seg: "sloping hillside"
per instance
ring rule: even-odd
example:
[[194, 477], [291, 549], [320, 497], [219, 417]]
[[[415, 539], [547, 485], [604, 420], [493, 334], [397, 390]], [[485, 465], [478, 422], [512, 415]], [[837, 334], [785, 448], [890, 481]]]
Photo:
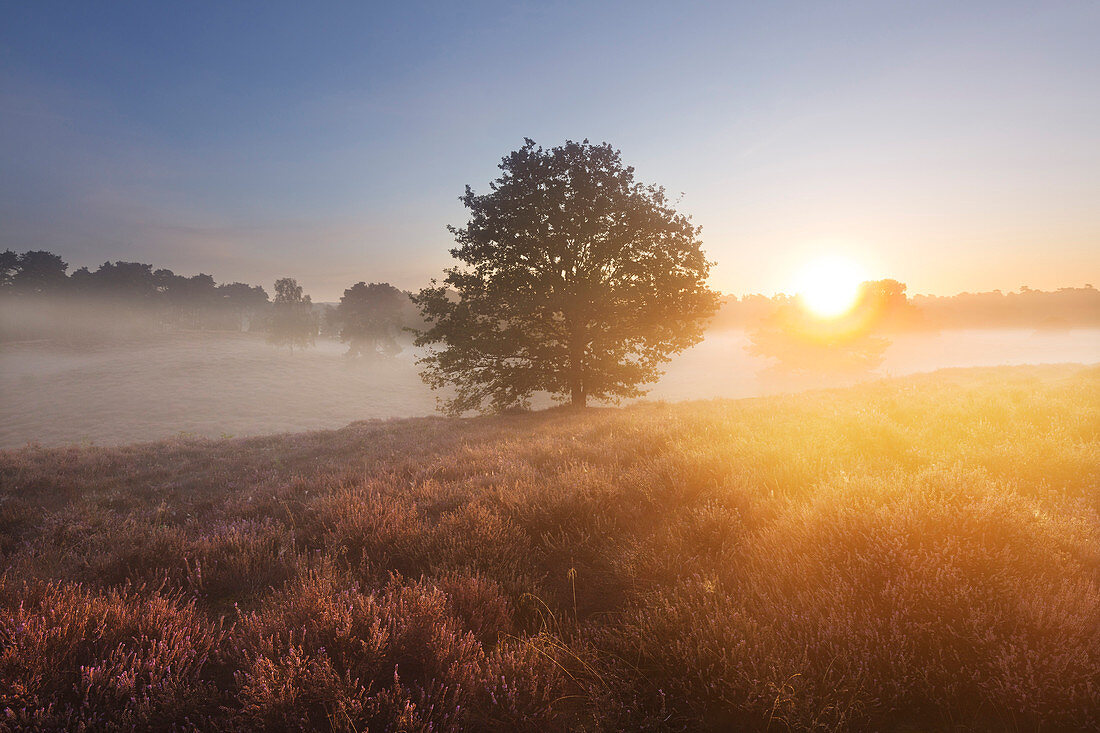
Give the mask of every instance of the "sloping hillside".
[[0, 453], [0, 730], [32, 727], [376, 730], [521, 729], [927, 729], [1088, 729], [1100, 719], [1100, 371], [1069, 366], [956, 371], [789, 397], [541, 413], [461, 420], [431, 418], [353, 424], [342, 430], [240, 440], [163, 442], [115, 448], [25, 449]]

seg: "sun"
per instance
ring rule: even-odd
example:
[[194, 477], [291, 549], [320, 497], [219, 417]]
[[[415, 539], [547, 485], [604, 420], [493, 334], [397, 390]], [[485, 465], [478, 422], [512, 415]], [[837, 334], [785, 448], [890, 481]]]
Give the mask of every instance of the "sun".
[[859, 295], [859, 286], [864, 279], [862, 270], [855, 262], [843, 257], [830, 255], [817, 258], [808, 262], [802, 270], [796, 283], [796, 290], [805, 308], [814, 315], [820, 318], [835, 318], [847, 312], [854, 306]]

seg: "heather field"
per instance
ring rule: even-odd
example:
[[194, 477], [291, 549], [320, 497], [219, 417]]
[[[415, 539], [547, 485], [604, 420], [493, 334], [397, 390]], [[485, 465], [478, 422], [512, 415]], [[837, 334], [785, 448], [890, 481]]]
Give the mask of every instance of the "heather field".
[[185, 439], [112, 447], [32, 447], [0, 453], [0, 729], [405, 730], [1096, 730], [1100, 718], [1100, 370], [1070, 365], [945, 371], [799, 395], [454, 419], [422, 418], [354, 423], [339, 430], [242, 439]]

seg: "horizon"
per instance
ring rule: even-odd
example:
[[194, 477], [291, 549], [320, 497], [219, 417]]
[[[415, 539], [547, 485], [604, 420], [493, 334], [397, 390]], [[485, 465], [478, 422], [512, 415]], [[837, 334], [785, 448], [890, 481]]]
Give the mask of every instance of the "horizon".
[[0, 249], [56, 251], [75, 269], [117, 260], [147, 262], [182, 273], [207, 272], [222, 280], [269, 284], [277, 277], [294, 276], [317, 301], [334, 302], [352, 282], [389, 282], [410, 291], [441, 275], [454, 242], [444, 227], [465, 221], [458, 197], [466, 184], [485, 193], [501, 158], [529, 136], [546, 147], [584, 138], [612, 143], [643, 182], [662, 185], [703, 230], [704, 250], [716, 263], [710, 285], [728, 295], [790, 293], [806, 258], [838, 254], [859, 262], [868, 279], [896, 278], [917, 295], [1077, 287], [1100, 278], [1100, 176], [1100, 100], [1092, 91], [1100, 74], [1100, 7], [1089, 3], [889, 6], [865, 3], [674, 8], [610, 4], [589, 10], [567, 2], [546, 7], [481, 4], [459, 9], [421, 5], [316, 14], [270, 5], [262, 15], [224, 6], [170, 11], [139, 5], [98, 8], [38, 3], [8, 10], [0, 35], [0, 217]]
[[[1000, 294], [1004, 295], [1023, 294], [1028, 292], [1053, 293], [1069, 290], [1095, 290], [1096, 286], [1091, 281], [1078, 284], [1061, 285], [1047, 290], [1023, 285], [1010, 289], [995, 288], [988, 290], [966, 290], [950, 293], [923, 293], [907, 291], [906, 298], [951, 298], [967, 295], [983, 295]], [[723, 301], [730, 298], [741, 300], [757, 297], [772, 299], [797, 298], [803, 293], [793, 288], [788, 291], [779, 291], [771, 293], [755, 292], [727, 292], [719, 289], [715, 290]], [[272, 284], [247, 279], [235, 280], [219, 278], [216, 273], [203, 270], [180, 272], [164, 267], [175, 275], [187, 278], [204, 275], [211, 277], [216, 285], [242, 284], [261, 287], [267, 292]], [[162, 268], [157, 262], [143, 262], [109, 259], [96, 265], [82, 265], [78, 267], [66, 262], [66, 275], [71, 277], [77, 269], [85, 269], [90, 273], [95, 273], [99, 266], [125, 263], [147, 266], [154, 272]], [[853, 285], [868, 285], [887, 280], [895, 280], [908, 288], [907, 283], [888, 276], [876, 278], [865, 278], [861, 276], [853, 281]], [[315, 298], [306, 288], [303, 293], [311, 296], [314, 305], [337, 305], [343, 296], [330, 299]], [[402, 292], [414, 296], [418, 291], [436, 278], [426, 278], [422, 287], [399, 288]], [[365, 279], [349, 282], [345, 290], [358, 283], [376, 282]], [[297, 280], [292, 274], [287, 273], [282, 276]], [[17, 250], [7, 250], [17, 255], [23, 254]], [[54, 255], [58, 253], [36, 249]], [[382, 280], [382, 284], [393, 285]]]

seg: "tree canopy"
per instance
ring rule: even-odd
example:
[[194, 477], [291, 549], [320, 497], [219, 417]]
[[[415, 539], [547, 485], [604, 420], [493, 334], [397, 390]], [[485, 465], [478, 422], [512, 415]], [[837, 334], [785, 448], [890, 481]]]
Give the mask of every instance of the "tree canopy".
[[406, 305], [409, 301], [409, 296], [388, 283], [371, 283], [359, 282], [345, 290], [335, 312], [335, 322], [339, 330], [338, 335], [340, 341], [349, 344], [349, 356], [372, 355], [391, 356], [401, 352], [401, 348], [396, 339], [401, 332], [406, 315]]
[[705, 285], [711, 264], [702, 251], [699, 228], [674, 208], [662, 187], [636, 182], [633, 167], [624, 166], [619, 152], [606, 143], [572, 142], [545, 150], [527, 138], [524, 145], [501, 160], [502, 175], [480, 196], [468, 186], [461, 200], [471, 215], [465, 227], [450, 227], [458, 246], [450, 251], [459, 264], [447, 270], [444, 280], [421, 291], [415, 299], [427, 324], [415, 343], [431, 348], [421, 360], [424, 380], [434, 388], [453, 388], [443, 407], [452, 414], [481, 409], [499, 410], [528, 404], [531, 394], [541, 391], [581, 407], [590, 399], [611, 400], [640, 395], [672, 354], [700, 341], [705, 320], [717, 309], [718, 296]]
[[36, 250], [18, 254], [6, 250], [0, 258], [0, 286], [20, 295], [51, 295], [63, 289], [67, 282], [66, 272], [68, 265], [60, 256], [46, 251]]

